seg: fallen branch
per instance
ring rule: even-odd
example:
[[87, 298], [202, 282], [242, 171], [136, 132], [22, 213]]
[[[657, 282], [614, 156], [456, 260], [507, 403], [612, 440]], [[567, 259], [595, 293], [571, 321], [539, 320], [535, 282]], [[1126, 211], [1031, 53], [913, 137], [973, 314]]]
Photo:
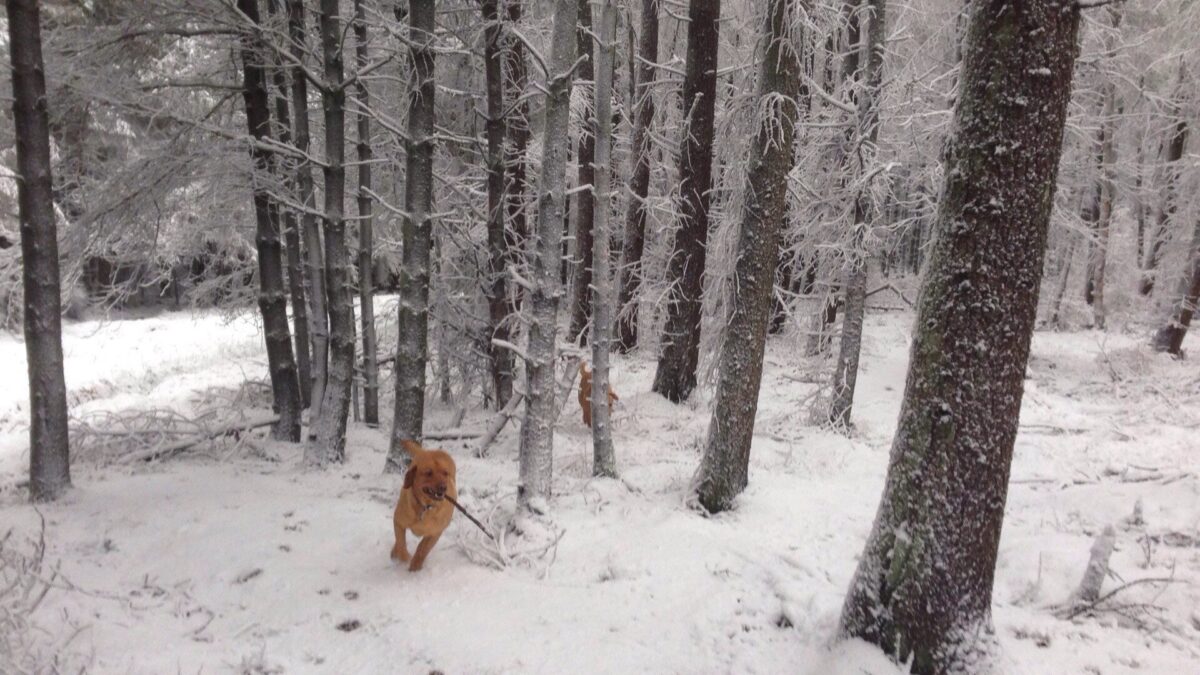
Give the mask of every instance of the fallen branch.
[[130, 464], [141, 461], [149, 461], [172, 455], [204, 442], [228, 435], [240, 433], [268, 426], [278, 421], [279, 417], [273, 414], [266, 417], [253, 418], [225, 424], [185, 439], [164, 445], [157, 446], [124, 455], [116, 461], [120, 464]]
[[514, 392], [502, 410], [495, 415], [480, 439], [474, 453], [479, 458], [485, 457], [491, 445], [507, 423], [509, 419], [516, 416], [518, 407], [524, 398], [523, 394]]

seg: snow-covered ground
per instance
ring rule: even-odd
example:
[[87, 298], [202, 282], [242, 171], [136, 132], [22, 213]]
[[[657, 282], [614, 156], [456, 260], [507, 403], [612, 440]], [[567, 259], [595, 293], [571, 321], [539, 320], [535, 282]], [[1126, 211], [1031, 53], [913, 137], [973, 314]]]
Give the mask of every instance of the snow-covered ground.
[[[551, 565], [498, 570], [471, 562], [463, 546], [479, 538], [460, 516], [417, 575], [389, 561], [398, 477], [381, 475], [387, 432], [352, 426], [346, 464], [320, 473], [301, 470], [298, 448], [258, 443], [256, 452], [195, 453], [133, 467], [76, 461], [73, 492], [45, 507], [46, 569], [58, 564], [60, 577], [35, 612], [27, 646], [60, 652], [64, 661], [97, 673], [235, 672], [340, 673], [869, 673], [902, 673], [864, 644], [827, 651], [843, 596], [877, 505], [904, 382], [911, 315], [870, 315], [850, 437], [808, 426], [806, 406], [825, 365], [804, 360], [799, 337], [774, 338], [769, 346], [748, 489], [732, 513], [705, 519], [683, 504], [708, 419], [706, 399], [677, 407], [648, 392], [654, 364], [649, 354], [615, 359], [615, 439], [622, 482], [589, 478], [590, 441], [572, 397], [556, 435], [554, 522], [565, 531]], [[1040, 332], [1035, 338], [996, 579], [995, 618], [1004, 673], [1200, 673], [1200, 372], [1193, 361], [1176, 362], [1143, 349], [1144, 335]], [[195, 391], [266, 375], [260, 335], [253, 320], [174, 314], [143, 320], [67, 326], [67, 377], [75, 414], [135, 408], [195, 409]], [[9, 548], [38, 535], [39, 516], [14, 487], [26, 469], [24, 345], [0, 336], [0, 372], [9, 384], [0, 395], [0, 535], [15, 527]], [[465, 442], [442, 442], [458, 461], [462, 503], [476, 512], [511, 498], [516, 476], [516, 433], [508, 428], [487, 459], [474, 459]], [[1170, 578], [1170, 584], [1137, 583], [1113, 597], [1115, 611], [1069, 621], [1054, 616], [1082, 575], [1093, 539], [1107, 524], [1117, 528], [1117, 547], [1105, 593], [1141, 579]], [[462, 426], [482, 428], [487, 412], [472, 411]], [[450, 411], [435, 409], [429, 427], [448, 425]], [[1145, 524], [1128, 522], [1139, 500]]]

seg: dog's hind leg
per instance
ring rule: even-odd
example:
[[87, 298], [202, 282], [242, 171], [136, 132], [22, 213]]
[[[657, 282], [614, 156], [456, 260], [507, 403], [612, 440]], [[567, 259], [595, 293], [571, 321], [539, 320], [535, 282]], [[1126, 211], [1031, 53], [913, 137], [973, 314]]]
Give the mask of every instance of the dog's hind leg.
[[409, 566], [409, 571], [419, 571], [423, 566], [425, 559], [439, 539], [441, 535], [440, 534], [423, 537], [418, 545]]
[[395, 524], [395, 543], [391, 552], [391, 559], [406, 562], [410, 560], [410, 555], [407, 549], [406, 538], [406, 530], [407, 529]]

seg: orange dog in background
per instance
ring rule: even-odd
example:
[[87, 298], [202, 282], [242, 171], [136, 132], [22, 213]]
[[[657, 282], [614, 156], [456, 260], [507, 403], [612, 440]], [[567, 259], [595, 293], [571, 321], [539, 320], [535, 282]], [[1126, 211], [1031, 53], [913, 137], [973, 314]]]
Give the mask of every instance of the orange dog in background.
[[[579, 367], [580, 381], [578, 399], [582, 414], [583, 422], [589, 429], [592, 425], [592, 411], [591, 404], [592, 382], [592, 373], [584, 362], [580, 361]], [[611, 413], [614, 401], [620, 400], [618, 396], [612, 388], [610, 383], [608, 390], [607, 399], [609, 411]]]
[[422, 569], [425, 559], [449, 524], [454, 514], [454, 507], [446, 498], [457, 499], [455, 462], [449, 454], [441, 450], [425, 450], [417, 441], [405, 440], [401, 443], [412, 459], [404, 478], [403, 486], [394, 514], [395, 543], [391, 553], [392, 559], [406, 562], [410, 561], [405, 532], [410, 530], [421, 539], [409, 564], [409, 570], [414, 572]]

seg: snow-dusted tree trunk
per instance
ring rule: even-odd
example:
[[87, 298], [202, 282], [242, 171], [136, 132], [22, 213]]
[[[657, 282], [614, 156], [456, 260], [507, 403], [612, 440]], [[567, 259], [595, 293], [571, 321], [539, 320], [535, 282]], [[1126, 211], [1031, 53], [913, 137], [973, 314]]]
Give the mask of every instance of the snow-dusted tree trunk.
[[[373, 262], [374, 244], [371, 164], [373, 158], [370, 117], [366, 111], [369, 104], [369, 93], [365, 82], [362, 78], [355, 80], [354, 93], [360, 107], [356, 117], [357, 141], [356, 145], [358, 184], [357, 205], [359, 224], [358, 276], [362, 338], [362, 358], [364, 378], [363, 419], [367, 425], [379, 425], [379, 378], [373, 295]], [[368, 66], [368, 29], [362, 0], [354, 0], [354, 29], [356, 49], [356, 65], [360, 71]]]
[[[300, 236], [295, 210], [273, 200], [271, 205], [281, 211], [288, 286], [292, 309], [292, 322], [294, 337], [294, 347], [298, 370], [298, 378], [302, 407], [310, 406], [311, 381], [311, 342], [309, 332], [309, 322], [304, 289], [304, 279]], [[272, 52], [271, 77], [275, 92], [274, 98], [278, 133], [280, 142], [285, 145], [292, 145], [291, 118], [288, 101], [289, 91], [286, 72], [277, 53]], [[294, 183], [291, 163], [278, 157], [279, 163], [274, 166], [290, 196], [294, 191]], [[268, 15], [273, 18], [280, 14], [279, 0], [267, 0]]]
[[518, 496], [522, 504], [538, 508], [550, 497], [553, 457], [553, 429], [556, 401], [555, 370], [558, 305], [561, 294], [560, 267], [565, 186], [566, 157], [569, 140], [569, 109], [576, 50], [575, 29], [578, 7], [578, 0], [555, 0], [547, 83], [541, 169], [538, 186], [536, 229], [531, 234], [530, 283], [528, 303], [530, 310], [526, 371], [526, 403], [520, 438]]
[[1057, 283], [1052, 302], [1052, 308], [1048, 324], [1056, 328], [1062, 326], [1060, 322], [1062, 303], [1066, 294], [1073, 260], [1078, 240], [1077, 236], [1072, 233], [1068, 233], [1069, 240], [1064, 253]]
[[1153, 343], [1155, 350], [1178, 356], [1182, 356], [1182, 344], [1200, 300], [1200, 216], [1197, 217], [1183, 276], [1179, 282], [1178, 297], [1166, 324], [1157, 331]]
[[428, 347], [429, 290], [431, 268], [435, 78], [434, 61], [435, 0], [409, 0], [409, 36], [412, 67], [412, 86], [409, 96], [408, 135], [406, 142], [406, 178], [405, 203], [407, 214], [404, 220], [402, 235], [403, 244], [398, 311], [398, 341], [396, 357], [394, 419], [390, 446], [385, 471], [400, 472], [406, 463], [407, 454], [401, 445], [402, 440], [422, 438]]
[[[587, 340], [587, 327], [592, 318], [592, 257], [594, 242], [595, 191], [596, 171], [596, 122], [594, 109], [593, 114], [585, 118], [580, 125], [577, 155], [577, 187], [592, 186], [592, 189], [581, 189], [577, 195], [574, 245], [575, 244], [570, 328], [567, 337], [571, 342]], [[594, 84], [595, 72], [592, 56], [592, 14], [589, 0], [579, 0], [578, 28], [576, 34], [579, 64], [576, 74], [577, 79], [585, 88]]]
[[[312, 164], [308, 159], [302, 157], [297, 160], [295, 168], [298, 197], [304, 209], [300, 216], [305, 267], [303, 277], [308, 308], [309, 331], [311, 342], [311, 382], [301, 383], [309, 389], [310, 413], [309, 442], [316, 439], [315, 420], [320, 420], [327, 380], [329, 348], [329, 323], [326, 300], [324, 251], [321, 233], [316, 214], [316, 200]], [[294, 129], [294, 145], [302, 155], [307, 155], [310, 148], [308, 93], [308, 82], [303, 70], [307, 52], [306, 12], [303, 0], [287, 0], [288, 28], [291, 56], [291, 98]]]
[[70, 487], [68, 413], [63, 365], [59, 264], [52, 178], [51, 149], [39, 10], [37, 0], [6, 0], [13, 98], [13, 117], [16, 138], [18, 202], [22, 261], [24, 331], [28, 370], [30, 421], [30, 495], [34, 502], [53, 500]]
[[749, 458], [759, 394], [767, 330], [771, 315], [771, 301], [782, 229], [787, 207], [787, 176], [794, 162], [793, 142], [800, 111], [804, 106], [797, 101], [801, 74], [799, 50], [803, 22], [807, 20], [808, 0], [770, 0], [763, 35], [765, 47], [759, 73], [757, 104], [758, 127], [753, 142], [748, 169], [747, 191], [738, 240], [733, 284], [732, 313], [726, 325], [719, 357], [717, 387], [703, 458], [696, 479], [698, 502], [711, 513], [726, 510], [747, 484]]
[[344, 460], [345, 441], [354, 371], [355, 342], [354, 319], [350, 281], [351, 262], [346, 239], [346, 226], [344, 214], [345, 179], [345, 90], [342, 45], [343, 35], [337, 0], [320, 0], [320, 31], [324, 65], [322, 96], [325, 128], [324, 207], [324, 234], [326, 277], [330, 332], [330, 356], [324, 396], [319, 416], [314, 423], [316, 439], [308, 444], [306, 460], [317, 466]]
[[250, 24], [239, 48], [243, 65], [243, 97], [248, 128], [256, 143], [250, 147], [255, 171], [252, 190], [255, 217], [259, 291], [258, 302], [262, 318], [274, 407], [280, 418], [271, 429], [272, 439], [300, 441], [302, 408], [296, 364], [293, 353], [287, 315], [287, 298], [284, 284], [278, 211], [270, 204], [269, 190], [263, 183], [274, 162], [272, 154], [263, 147], [263, 142], [269, 140], [270, 120], [266, 73], [262, 50], [263, 46], [257, 3], [253, 0], [238, 0], [237, 7]]
[[594, 100], [595, 130], [595, 159], [594, 240], [592, 254], [592, 306], [591, 341], [593, 362], [591, 400], [593, 448], [593, 476], [617, 477], [616, 461], [610, 425], [609, 402], [609, 355], [611, 347], [614, 294], [610, 266], [610, 215], [612, 124], [611, 100], [613, 87], [614, 55], [616, 35], [616, 9], [612, 0], [601, 0], [598, 4]]
[[[843, 63], [843, 80], [851, 84], [851, 91], [855, 92], [856, 112], [845, 160], [846, 184], [858, 184], [871, 171], [878, 137], [879, 113], [886, 28], [885, 0], [862, 0], [850, 14], [850, 51]], [[838, 359], [835, 367], [829, 416], [830, 423], [838, 427], [848, 427], [850, 421], [860, 358], [865, 310], [868, 260], [863, 243], [873, 215], [868, 187], [862, 184], [854, 195], [853, 219], [850, 246], [846, 256], [844, 289], [845, 303]], [[862, 18], [868, 19], [867, 66], [865, 73], [858, 73]], [[860, 89], [858, 81], [864, 81]]]
[[[487, 184], [487, 237], [489, 252], [488, 278], [485, 283], [489, 314], [489, 333], [491, 340], [510, 342], [510, 304], [508, 299], [507, 268], [514, 258], [508, 248], [512, 240], [505, 232], [505, 153], [506, 123], [503, 64], [503, 26], [500, 19], [497, 0], [480, 0], [481, 13], [484, 24], [484, 68], [486, 96], [486, 131], [487, 147], [486, 162]], [[513, 357], [509, 350], [489, 341], [488, 352], [496, 410], [502, 409], [512, 393], [512, 375]]]
[[1103, 331], [1106, 323], [1106, 312], [1104, 295], [1110, 233], [1115, 199], [1116, 179], [1116, 124], [1115, 119], [1117, 114], [1115, 88], [1112, 82], [1104, 84], [1104, 118], [1102, 122], [1100, 160], [1100, 195], [1094, 233], [1095, 239], [1089, 251], [1088, 280], [1088, 301], [1092, 306], [1094, 327]]
[[1021, 3], [986, 0], [972, 4], [958, 97], [936, 223], [937, 233], [921, 291], [904, 397], [880, 508], [844, 605], [839, 634], [875, 643], [920, 675], [964, 672], [986, 646], [991, 627], [991, 591], [1041, 274], [1075, 60], [1080, 16], [1077, 0], [1032, 0]]
[[702, 298], [711, 197], [716, 87], [719, 43], [720, 0], [690, 0], [687, 29], [687, 51], [682, 100], [686, 106], [679, 163], [680, 192], [681, 196], [679, 227], [675, 234], [666, 280], [670, 287], [660, 355], [652, 389], [674, 403], [686, 400], [695, 388], [701, 327]]
[[642, 259], [644, 247], [651, 166], [652, 141], [650, 132], [655, 114], [653, 87], [655, 76], [655, 65], [658, 61], [659, 0], [642, 0], [636, 81], [635, 119], [632, 140], [633, 169], [630, 186], [631, 196], [627, 211], [622, 250], [617, 307], [619, 313], [617, 342], [621, 352], [627, 352], [637, 347], [639, 311], [637, 298], [642, 278]]
[[[1189, 132], [1187, 117], [1180, 107], [1181, 92], [1177, 92], [1175, 101], [1172, 107], [1176, 118], [1163, 160], [1164, 164], [1164, 174], [1162, 192], [1162, 202], [1157, 212], [1156, 221], [1146, 246], [1146, 255], [1143, 265], [1143, 273], [1139, 286], [1139, 293], [1144, 296], [1150, 295], [1154, 290], [1163, 248], [1169, 237], [1169, 230], [1178, 207], [1179, 198], [1178, 194], [1182, 160]], [[1180, 81], [1180, 90], [1186, 80], [1181, 72]]]

